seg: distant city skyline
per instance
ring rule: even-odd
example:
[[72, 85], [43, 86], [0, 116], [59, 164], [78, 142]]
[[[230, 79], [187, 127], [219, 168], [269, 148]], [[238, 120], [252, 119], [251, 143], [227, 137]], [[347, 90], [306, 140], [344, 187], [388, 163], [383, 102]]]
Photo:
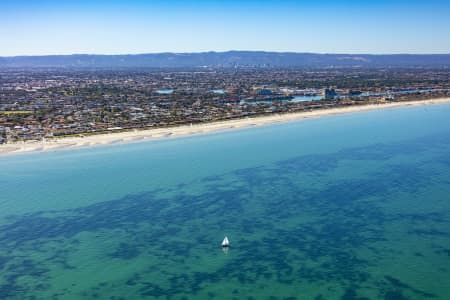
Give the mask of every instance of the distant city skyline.
[[292, 1], [254, 0], [204, 1], [182, 0], [166, 1], [146, 1], [138, 0], [122, 1], [112, 0], [86, 1], [61, 1], [49, 0], [39, 1], [21, 0], [11, 1], [0, 1], [0, 56], [79, 54], [130, 54], [172, 52], [196, 52], [240, 50], [258, 51], [369, 54], [427, 53], [431, 54], [450, 53], [450, 2], [441, 0], [419, 1], [415, 0], [345, 1]]

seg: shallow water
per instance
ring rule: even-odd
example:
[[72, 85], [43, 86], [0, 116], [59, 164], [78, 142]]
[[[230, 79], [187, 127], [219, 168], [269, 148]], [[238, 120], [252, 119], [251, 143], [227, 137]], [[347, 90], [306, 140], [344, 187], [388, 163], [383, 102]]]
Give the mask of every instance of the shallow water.
[[[447, 299], [450, 294], [450, 118], [450, 104], [422, 107], [409, 107], [336, 116], [277, 125], [160, 141], [46, 153], [0, 157], [0, 299], [428, 299]], [[222, 251], [220, 244], [226, 234], [232, 245], [227, 252]]]

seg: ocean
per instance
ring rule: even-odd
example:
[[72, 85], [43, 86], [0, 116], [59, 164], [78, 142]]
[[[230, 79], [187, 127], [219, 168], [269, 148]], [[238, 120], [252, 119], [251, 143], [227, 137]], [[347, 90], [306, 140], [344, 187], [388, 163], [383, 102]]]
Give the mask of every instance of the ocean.
[[[180, 138], [70, 150], [0, 157], [0, 299], [262, 299], [275, 300], [298, 299], [397, 299], [449, 299], [450, 287], [450, 105], [429, 105], [347, 114]], [[225, 235], [231, 240], [229, 249], [222, 249], [221, 242]]]

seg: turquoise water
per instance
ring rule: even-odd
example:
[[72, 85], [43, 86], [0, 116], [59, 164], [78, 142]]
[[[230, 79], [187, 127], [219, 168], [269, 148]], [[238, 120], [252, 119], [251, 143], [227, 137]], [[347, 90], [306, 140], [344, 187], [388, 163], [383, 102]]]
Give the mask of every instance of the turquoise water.
[[221, 95], [226, 94], [226, 90], [222, 89], [216, 89], [212, 90], [212, 93], [217, 94], [223, 94]]
[[312, 95], [314, 96], [308, 95], [297, 95], [291, 100], [289, 101], [296, 102], [303, 102], [314, 101], [318, 101], [323, 100], [323, 96], [319, 95]]
[[[450, 292], [450, 105], [422, 106], [335, 116], [290, 123], [174, 139], [58, 152], [0, 157], [0, 299], [335, 299], [448, 299]], [[222, 251], [220, 244], [226, 234], [232, 245], [227, 252]]]
[[155, 91], [159, 94], [165, 95], [167, 94], [171, 94], [175, 91], [172, 89], [163, 89]]

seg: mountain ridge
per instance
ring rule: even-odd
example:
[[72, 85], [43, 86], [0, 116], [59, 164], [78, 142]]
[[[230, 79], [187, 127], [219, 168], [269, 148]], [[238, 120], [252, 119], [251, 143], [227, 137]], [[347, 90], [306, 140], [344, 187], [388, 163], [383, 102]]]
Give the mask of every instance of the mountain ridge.
[[450, 67], [450, 54], [326, 54], [316, 53], [292, 52], [247, 51], [235, 51], [218, 52], [212, 51], [208, 52], [178, 53], [170, 52], [139, 54], [121, 54], [117, 55], [101, 54], [84, 54], [0, 57], [0, 68], [55, 67], [68, 68], [72, 67], [89, 68], [139, 67], [158, 68], [217, 67], [325, 67], [329, 66], [344, 67], [379, 67], [396, 66], [400, 67], [415, 66], [444, 67]]

